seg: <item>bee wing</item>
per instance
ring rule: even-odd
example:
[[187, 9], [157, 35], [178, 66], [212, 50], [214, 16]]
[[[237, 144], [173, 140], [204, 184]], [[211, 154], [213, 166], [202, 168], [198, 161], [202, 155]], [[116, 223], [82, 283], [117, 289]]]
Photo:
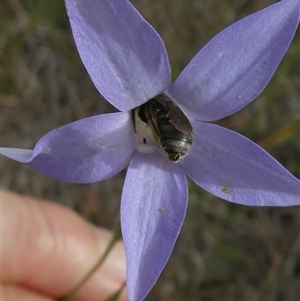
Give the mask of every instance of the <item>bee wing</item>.
[[193, 129], [188, 119], [180, 109], [176, 105], [169, 110], [167, 117], [168, 118], [170, 123], [179, 131], [187, 135], [189, 135], [191, 134]]
[[162, 94], [155, 97], [155, 101], [166, 111], [166, 118], [167, 116], [169, 122], [180, 132], [189, 136], [192, 134], [193, 129], [188, 119], [182, 111], [167, 95], [163, 94]]

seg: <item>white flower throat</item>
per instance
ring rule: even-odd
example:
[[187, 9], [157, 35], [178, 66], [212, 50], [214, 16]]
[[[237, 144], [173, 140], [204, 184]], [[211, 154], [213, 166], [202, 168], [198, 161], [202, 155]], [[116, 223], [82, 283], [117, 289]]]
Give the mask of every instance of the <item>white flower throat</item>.
[[193, 130], [189, 121], [181, 109], [177, 106], [173, 100], [165, 94], [161, 94], [150, 100], [144, 104], [132, 110], [132, 118], [137, 140], [137, 150], [144, 153], [153, 152], [155, 148], [160, 147], [167, 155], [170, 161], [174, 162], [178, 162], [188, 154], [193, 141]]

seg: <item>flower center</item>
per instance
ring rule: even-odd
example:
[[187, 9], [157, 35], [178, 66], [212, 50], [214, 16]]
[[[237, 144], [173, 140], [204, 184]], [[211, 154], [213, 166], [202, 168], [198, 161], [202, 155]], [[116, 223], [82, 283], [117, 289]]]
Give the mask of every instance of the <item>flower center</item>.
[[137, 150], [144, 153], [153, 152], [157, 146], [163, 150], [167, 155], [170, 161], [177, 162], [187, 155], [192, 144], [193, 138], [192, 126], [186, 116], [170, 97], [163, 93], [151, 99], [142, 105], [132, 110], [132, 118], [137, 140]]

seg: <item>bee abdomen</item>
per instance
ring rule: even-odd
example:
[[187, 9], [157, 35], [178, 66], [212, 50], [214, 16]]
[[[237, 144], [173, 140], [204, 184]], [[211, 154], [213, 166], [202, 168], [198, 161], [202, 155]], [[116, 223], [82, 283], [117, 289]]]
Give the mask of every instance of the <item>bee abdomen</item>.
[[188, 141], [184, 141], [188, 139], [186, 139], [174, 140], [173, 138], [171, 139], [162, 139], [161, 143], [164, 150], [168, 156], [171, 161], [176, 162], [178, 161], [183, 157], [187, 155], [190, 149], [191, 145], [192, 144]]

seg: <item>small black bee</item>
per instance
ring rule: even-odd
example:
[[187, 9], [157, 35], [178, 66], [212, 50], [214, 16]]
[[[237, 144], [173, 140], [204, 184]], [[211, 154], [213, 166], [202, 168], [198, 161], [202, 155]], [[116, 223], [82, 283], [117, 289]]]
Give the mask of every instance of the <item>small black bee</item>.
[[182, 111], [174, 102], [170, 97], [163, 93], [151, 99], [139, 107], [133, 110], [132, 114], [135, 131], [137, 132], [136, 127], [136, 112], [141, 121], [149, 125], [160, 144], [172, 162], [177, 162], [184, 157], [188, 153], [193, 141], [193, 129], [188, 119]]

